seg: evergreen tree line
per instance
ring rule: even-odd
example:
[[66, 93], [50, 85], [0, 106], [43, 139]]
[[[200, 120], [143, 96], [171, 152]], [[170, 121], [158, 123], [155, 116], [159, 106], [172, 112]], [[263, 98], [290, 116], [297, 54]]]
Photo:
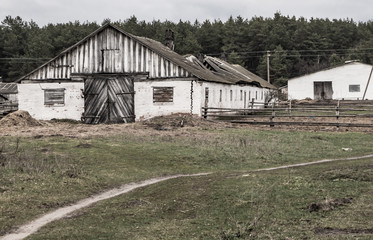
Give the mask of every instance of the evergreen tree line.
[[[164, 42], [166, 29], [173, 29], [175, 37], [175, 51], [181, 54], [193, 54], [199, 57], [206, 55], [218, 57], [235, 64], [240, 64], [267, 80], [267, 54], [270, 54], [270, 74], [271, 82], [278, 86], [284, 85], [289, 78], [317, 71], [329, 67], [341, 64], [347, 60], [358, 60], [369, 64], [373, 64], [373, 21], [355, 23], [352, 19], [325, 19], [313, 18], [309, 19], [284, 16], [276, 12], [272, 18], [254, 17], [249, 20], [239, 16], [235, 18], [231, 17], [225, 22], [219, 20], [199, 22], [180, 21], [176, 23], [169, 21], [152, 20], [152, 22], [140, 21], [134, 16], [127, 19], [111, 23], [130, 33]], [[60, 24], [49, 24], [40, 28], [34, 21], [26, 22], [20, 17], [7, 16], [0, 26], [0, 74], [4, 81], [13, 81], [29, 72], [97, 29], [100, 25], [95, 22], [86, 22], [82, 23], [78, 21]], [[109, 19], [105, 19], [101, 25], [111, 21]]]

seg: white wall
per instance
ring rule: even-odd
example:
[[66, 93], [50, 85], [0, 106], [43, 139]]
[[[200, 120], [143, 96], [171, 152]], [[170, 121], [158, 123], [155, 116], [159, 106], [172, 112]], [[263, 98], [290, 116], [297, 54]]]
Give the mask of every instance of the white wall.
[[[190, 113], [201, 116], [202, 112], [201, 111], [205, 103], [205, 88], [209, 87], [209, 107], [226, 108], [244, 108], [245, 104], [244, 97], [244, 93], [246, 90], [246, 108], [250, 107], [249, 93], [250, 91], [250, 98], [254, 98], [256, 102], [264, 103], [266, 95], [270, 90], [253, 86], [243, 86], [205, 82], [193, 80], [185, 81], [179, 81], [171, 80], [169, 81], [135, 82], [135, 110], [136, 120], [141, 120], [153, 117], [175, 113]], [[174, 87], [174, 102], [170, 103], [153, 103], [153, 87]], [[222, 92], [222, 101], [220, 101], [220, 89]], [[232, 99], [231, 101], [230, 94], [231, 89], [232, 91]], [[192, 99], [190, 94], [193, 87]], [[242, 100], [241, 97], [241, 89], [242, 91]], [[257, 92], [257, 100], [255, 98]], [[256, 107], [260, 107], [258, 104]]]
[[[251, 102], [253, 98], [255, 103], [254, 107], [261, 107], [263, 106], [257, 103], [264, 103], [266, 96], [269, 92], [269, 89], [256, 87], [257, 86], [245, 86], [224, 84], [205, 82], [200, 82], [197, 86], [199, 87], [194, 91], [198, 93], [198, 97], [200, 98], [199, 103], [196, 103], [195, 108], [200, 110], [204, 106], [205, 102], [205, 88], [208, 87], [209, 89], [209, 94], [208, 107], [225, 108], [248, 108], [251, 106]], [[220, 100], [220, 90], [223, 97]], [[232, 92], [232, 99], [231, 96], [231, 90]], [[242, 99], [241, 96], [241, 90], [242, 92]], [[245, 91], [246, 93], [246, 100], [245, 97]]]
[[[250, 106], [250, 98], [255, 98], [257, 92], [257, 98], [254, 102], [265, 102], [265, 96], [270, 90], [253, 86], [243, 86], [215, 83], [196, 81], [196, 79], [189, 79], [184, 81], [178, 80], [146, 81], [134, 82], [135, 96], [135, 110], [136, 120], [140, 120], [147, 119], [152, 117], [177, 113], [191, 113], [201, 116], [201, 109], [204, 105], [205, 101], [205, 88], [209, 87], [209, 107], [230, 108], [245, 108], [244, 93], [246, 90], [246, 108]], [[83, 82], [77, 83], [26, 83], [18, 85], [19, 97], [19, 109], [27, 111], [35, 118], [40, 120], [61, 119], [69, 119], [80, 120], [84, 109], [84, 99], [82, 95], [82, 90], [84, 86]], [[62, 106], [46, 106], [44, 103], [44, 89], [55, 89], [57, 88], [65, 88], [65, 104]], [[166, 103], [153, 102], [153, 87], [174, 87], [174, 95], [173, 102], [164, 102]], [[220, 89], [222, 92], [222, 101], [220, 101]], [[191, 90], [193, 87], [193, 95], [191, 100]], [[232, 101], [229, 95], [232, 89]], [[241, 90], [242, 92], [242, 100], [241, 97]]]
[[[160, 81], [134, 82], [135, 94], [135, 110], [136, 120], [141, 120], [146, 119], [157, 116], [173, 114], [174, 113], [190, 113], [191, 109], [191, 100], [190, 96], [191, 86], [191, 80], [187, 81], [181, 81], [171, 80], [166, 81]], [[159, 102], [153, 103], [153, 87], [174, 87], [174, 97], [173, 102], [169, 102], [161, 103]]]
[[[31, 116], [37, 119], [42, 120], [49, 120], [54, 118], [59, 119], [66, 119], [81, 120], [81, 117], [84, 110], [84, 99], [82, 94], [82, 90], [84, 85], [82, 81], [81, 83], [28, 83], [18, 85], [18, 90], [19, 110], [24, 110], [29, 112]], [[44, 104], [44, 89], [56, 89], [58, 88], [65, 88], [65, 104], [58, 106], [48, 106]]]
[[[366, 86], [372, 67], [373, 66], [365, 64], [359, 63], [350, 63], [342, 66], [322, 71], [304, 76], [288, 80], [288, 99], [302, 99], [309, 98], [314, 99], [314, 82], [318, 82], [331, 81], [333, 89], [333, 99], [342, 99], [351, 100], [362, 99]], [[373, 99], [373, 78], [366, 94], [366, 99]], [[360, 92], [349, 92], [349, 85], [360, 85]]]

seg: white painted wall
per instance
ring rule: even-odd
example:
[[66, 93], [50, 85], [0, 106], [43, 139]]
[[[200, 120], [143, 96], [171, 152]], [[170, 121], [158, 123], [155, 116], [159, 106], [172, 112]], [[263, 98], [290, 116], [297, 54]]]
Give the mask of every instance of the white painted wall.
[[[135, 110], [136, 120], [141, 120], [153, 117], [175, 113], [190, 113], [201, 116], [202, 112], [201, 111], [205, 103], [205, 88], [209, 87], [209, 107], [226, 108], [245, 108], [244, 94], [246, 90], [246, 107], [249, 108], [249, 97], [254, 99], [255, 103], [264, 103], [266, 94], [268, 94], [269, 89], [261, 88], [253, 86], [243, 86], [215, 83], [198, 81], [194, 80], [184, 81], [177, 81], [173, 80], [171, 81], [135, 82]], [[153, 87], [174, 87], [174, 102], [170, 103], [153, 103]], [[222, 101], [220, 101], [220, 89], [222, 92]], [[192, 87], [193, 89], [192, 100], [190, 93]], [[231, 101], [230, 94], [232, 89], [232, 99]], [[257, 99], [255, 99], [256, 93], [257, 95]], [[241, 90], [242, 92], [242, 100], [241, 97]], [[256, 107], [260, 107], [258, 104]]]
[[[190, 94], [191, 88], [191, 80], [187, 81], [180, 81], [173, 80], [165, 81], [160, 81], [134, 82], [135, 94], [135, 110], [136, 120], [141, 120], [146, 119], [157, 116], [173, 114], [174, 113], [190, 113], [191, 109], [191, 98]], [[153, 103], [153, 87], [174, 87], [174, 102], [169, 102], [161, 103], [159, 102]]]
[[[288, 80], [288, 99], [302, 99], [309, 98], [314, 99], [314, 82], [318, 82], [331, 81], [333, 89], [333, 99], [342, 99], [351, 100], [362, 99], [370, 73], [372, 69], [371, 65], [356, 62], [354, 63], [349, 63], [342, 66], [295, 78]], [[373, 78], [366, 94], [366, 99], [373, 99]], [[360, 85], [360, 92], [349, 92], [349, 85]]]
[[[266, 95], [269, 93], [269, 89], [256, 87], [257, 86], [245, 86], [224, 84], [205, 82], [201, 82], [197, 84], [198, 88], [194, 91], [199, 93], [195, 98], [200, 98], [199, 102], [195, 104], [195, 108], [200, 110], [205, 104], [205, 88], [208, 87], [209, 89], [209, 94], [208, 107], [225, 108], [249, 108], [253, 97], [255, 103], [254, 107], [263, 107], [259, 104], [265, 102]], [[232, 92], [232, 97], [230, 96]], [[220, 99], [220, 94], [222, 95]]]
[[[29, 112], [31, 116], [37, 119], [41, 120], [62, 119], [66, 119], [81, 120], [81, 117], [84, 110], [84, 99], [82, 94], [82, 90], [84, 86], [83, 82], [80, 83], [26, 83], [18, 85], [18, 90], [19, 110], [24, 110]], [[58, 88], [65, 88], [65, 104], [60, 106], [48, 106], [44, 104], [44, 89], [56, 89]]]
[[[257, 97], [254, 102], [265, 102], [265, 96], [270, 90], [252, 86], [243, 86], [224, 84], [196, 81], [196, 79], [190, 79], [186, 80], [171, 80], [134, 82], [135, 96], [135, 109], [136, 121], [147, 119], [152, 117], [177, 113], [192, 113], [201, 117], [201, 109], [204, 105], [205, 101], [205, 88], [209, 87], [209, 107], [230, 108], [245, 108], [244, 94], [246, 91], [246, 107], [249, 107], [250, 99]], [[84, 110], [84, 99], [82, 95], [82, 90], [84, 86], [83, 82], [77, 83], [24, 83], [18, 85], [19, 97], [19, 109], [27, 111], [35, 118], [40, 120], [61, 119], [69, 119], [80, 120]], [[44, 89], [55, 89], [57, 88], [65, 88], [65, 104], [62, 106], [46, 106], [44, 103]], [[174, 95], [173, 102], [164, 102], [166, 103], [153, 102], [153, 87], [174, 87]], [[222, 98], [220, 102], [220, 91], [222, 91]], [[191, 89], [193, 88], [192, 100], [191, 98]], [[232, 89], [232, 101], [230, 95]]]

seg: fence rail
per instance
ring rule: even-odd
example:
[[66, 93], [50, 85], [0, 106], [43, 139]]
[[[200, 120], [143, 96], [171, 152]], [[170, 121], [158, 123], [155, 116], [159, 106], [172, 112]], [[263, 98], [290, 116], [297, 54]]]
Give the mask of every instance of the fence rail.
[[252, 101], [248, 108], [243, 109], [231, 108], [202, 107], [202, 114], [204, 118], [211, 118], [236, 123], [258, 125], [267, 125], [271, 126], [282, 125], [315, 126], [357, 127], [373, 127], [373, 101], [363, 100], [365, 101], [344, 101], [315, 102], [292, 102], [256, 103]]
[[10, 113], [18, 110], [18, 103], [10, 102], [1, 102], [0, 105], [0, 119], [4, 117], [6, 115]]

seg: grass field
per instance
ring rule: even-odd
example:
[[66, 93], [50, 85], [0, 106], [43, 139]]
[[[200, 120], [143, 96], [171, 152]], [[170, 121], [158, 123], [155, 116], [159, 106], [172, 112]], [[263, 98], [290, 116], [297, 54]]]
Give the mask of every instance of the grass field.
[[[255, 169], [312, 161], [329, 158], [342, 158], [373, 153], [372, 141], [373, 135], [368, 133], [294, 132], [230, 128], [210, 129], [189, 128], [185, 130], [163, 131], [148, 129], [146, 134], [123, 133], [107, 137], [70, 138], [61, 136], [49, 137], [1, 137], [2, 146], [0, 154], [0, 236], [46, 212], [75, 202], [90, 195], [130, 182], [147, 179], [152, 177], [183, 173], [214, 172], [210, 176], [175, 179], [149, 186], [84, 209], [73, 216], [47, 225], [29, 239], [328, 239], [370, 239], [373, 235], [373, 208], [371, 200], [373, 196], [373, 159], [335, 163], [269, 172], [249, 172]], [[341, 149], [350, 147], [351, 151]]]

